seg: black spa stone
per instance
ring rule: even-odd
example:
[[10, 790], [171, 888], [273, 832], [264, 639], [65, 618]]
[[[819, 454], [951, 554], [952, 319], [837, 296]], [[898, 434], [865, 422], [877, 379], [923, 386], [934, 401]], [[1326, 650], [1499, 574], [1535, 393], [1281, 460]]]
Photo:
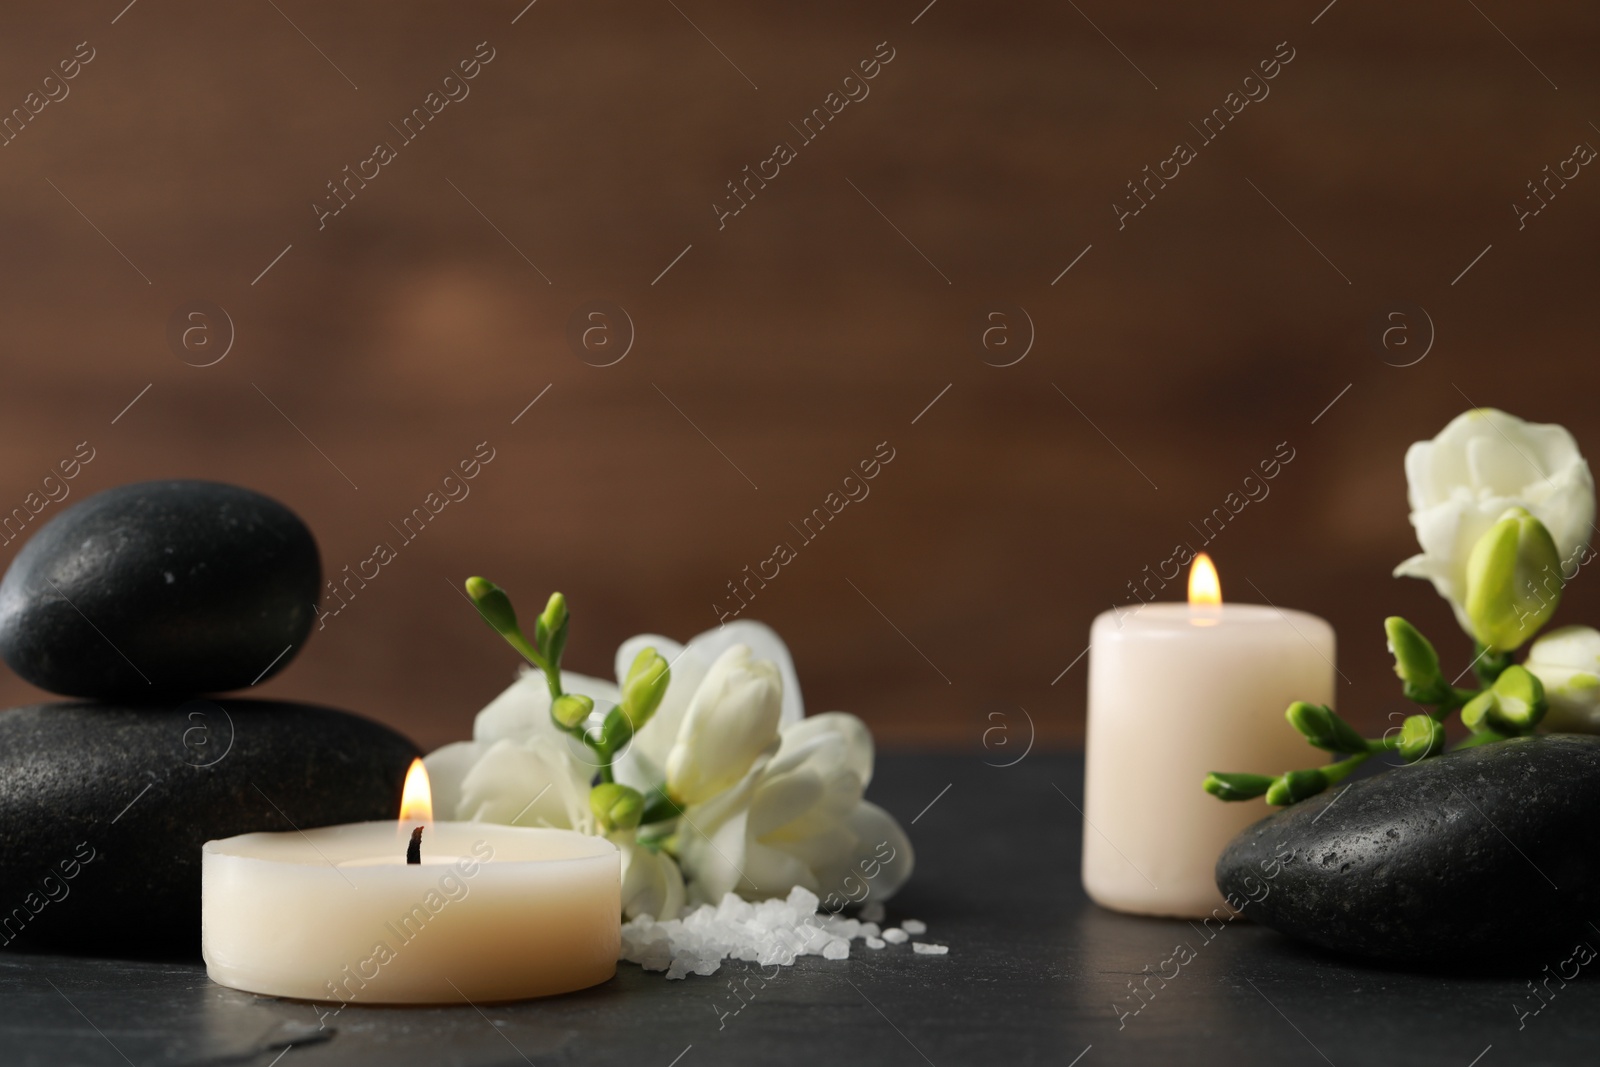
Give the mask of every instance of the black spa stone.
[[282, 831], [397, 817], [405, 772], [418, 751], [410, 741], [386, 727], [346, 712], [300, 704], [228, 699], [193, 699], [134, 707], [80, 702], [39, 705], [0, 712], [0, 946], [21, 951], [86, 951], [100, 955], [193, 956], [199, 952], [202, 846], [205, 841], [255, 831]]
[[1408, 966], [1485, 965], [1516, 959], [1560, 959], [1579, 941], [1600, 939], [1590, 921], [1600, 922], [1600, 736], [1553, 735], [1515, 739], [1449, 754], [1332, 789], [1250, 826], [1231, 842], [1216, 865], [1217, 886], [1243, 904], [1245, 916], [1297, 939], [1341, 953]]
[[0, 655], [23, 678], [54, 693], [114, 700], [138, 701], [243, 688], [282, 669], [295, 655], [310, 631], [321, 582], [318, 550], [310, 531], [293, 512], [270, 498], [240, 487], [212, 482], [175, 480], [127, 484], [89, 497], [45, 524], [19, 552], [0, 583]]

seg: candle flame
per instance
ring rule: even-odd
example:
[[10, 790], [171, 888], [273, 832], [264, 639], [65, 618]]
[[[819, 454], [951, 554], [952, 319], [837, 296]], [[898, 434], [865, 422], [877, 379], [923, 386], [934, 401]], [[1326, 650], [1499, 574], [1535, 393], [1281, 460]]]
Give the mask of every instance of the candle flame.
[[401, 823], [416, 822], [431, 823], [433, 819], [431, 791], [427, 773], [422, 759], [414, 759], [408, 771], [404, 785], [399, 817]]
[[1220, 606], [1222, 602], [1219, 574], [1207, 553], [1202, 552], [1197, 554], [1191, 566], [1188, 582], [1188, 603], [1192, 606]]

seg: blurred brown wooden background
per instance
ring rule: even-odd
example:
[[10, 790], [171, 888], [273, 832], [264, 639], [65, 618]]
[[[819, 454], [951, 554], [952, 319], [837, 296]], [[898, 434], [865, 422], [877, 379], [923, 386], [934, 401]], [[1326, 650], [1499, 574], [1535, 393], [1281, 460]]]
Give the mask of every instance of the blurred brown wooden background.
[[[1084, 671], [1086, 628], [1285, 440], [1297, 458], [1212, 544], [1228, 595], [1319, 612], [1340, 630], [1344, 707], [1373, 722], [1396, 706], [1379, 621], [1409, 613], [1465, 664], [1444, 606], [1425, 585], [1388, 576], [1413, 547], [1403, 494], [1402, 451], [1474, 402], [1569, 426], [1600, 454], [1594, 307], [1600, 175], [1587, 168], [1520, 232], [1511, 204], [1580, 142], [1600, 143], [1592, 5], [1310, 3], [1129, 6], [1026, 3], [735, 4], [710, 0], [440, 4], [99, 1], [10, 10], [0, 45], [0, 110], [18, 107], [85, 40], [95, 57], [0, 153], [5, 390], [0, 391], [0, 502], [9, 509], [81, 440], [98, 450], [73, 495], [156, 476], [223, 478], [278, 496], [315, 528], [329, 573], [358, 562], [482, 440], [497, 457], [263, 692], [350, 707], [400, 726], [428, 748], [467, 733], [472, 714], [510, 678], [515, 661], [451, 586], [470, 573], [490, 574], [529, 607], [558, 586], [575, 605], [570, 665], [606, 674], [616, 642], [647, 628], [685, 637], [713, 625], [728, 582], [755, 565], [882, 440], [896, 459], [751, 605], [792, 644], [812, 710], [854, 710], [889, 744], [973, 747], [1003, 711], [1020, 744], [1025, 707], [1047, 745], [1081, 738]], [[1286, 40], [1295, 59], [1122, 231], [1111, 205]], [[495, 59], [320, 232], [312, 205], [484, 41]], [[227, 309], [237, 340], [216, 366], [190, 367], [167, 344], [168, 316], [197, 298]], [[624, 361], [596, 368], [568, 346], [568, 317], [594, 298], [625, 307], [638, 336]], [[883, 42], [895, 56], [812, 144], [791, 130]], [[720, 231], [711, 205], [785, 140], [799, 155]], [[1409, 302], [1427, 309], [1438, 339], [1419, 364], [1426, 328], [1412, 313], [1413, 346], [1385, 353], [1368, 342], [1370, 322]], [[1014, 366], [1026, 328], [1012, 311], [1012, 349], [984, 352], [976, 326], [990, 310], [1019, 307], [1033, 320], [1037, 341]], [[1584, 576], [1560, 617], [1600, 616], [1594, 578]], [[7, 675], [0, 698], [18, 704], [39, 695]]]

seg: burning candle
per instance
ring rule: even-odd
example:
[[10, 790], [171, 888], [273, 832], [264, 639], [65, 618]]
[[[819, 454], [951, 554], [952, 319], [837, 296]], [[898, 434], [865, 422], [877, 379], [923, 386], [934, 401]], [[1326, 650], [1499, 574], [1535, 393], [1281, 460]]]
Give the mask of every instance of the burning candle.
[[1082, 878], [1087, 894], [1103, 907], [1132, 913], [1184, 917], [1204, 916], [1225, 904], [1214, 880], [1214, 864], [1228, 840], [1270, 811], [1264, 800], [1224, 803], [1204, 793], [1200, 784], [1208, 772], [1244, 768], [1273, 773], [1318, 762], [1317, 754], [1283, 716], [1296, 699], [1333, 706], [1335, 642], [1332, 627], [1310, 614], [1257, 605], [1223, 604], [1218, 574], [1204, 552], [1191, 564], [1188, 604], [1153, 603], [1097, 616], [1091, 630]]
[[220, 984], [265, 995], [347, 1003], [432, 1003], [504, 1001], [572, 991], [604, 982], [614, 974], [620, 941], [620, 857], [610, 841], [570, 831], [476, 823], [433, 822], [426, 772], [418, 759], [407, 776], [400, 819], [279, 833], [253, 833], [205, 843], [202, 860], [202, 945], [208, 976]]

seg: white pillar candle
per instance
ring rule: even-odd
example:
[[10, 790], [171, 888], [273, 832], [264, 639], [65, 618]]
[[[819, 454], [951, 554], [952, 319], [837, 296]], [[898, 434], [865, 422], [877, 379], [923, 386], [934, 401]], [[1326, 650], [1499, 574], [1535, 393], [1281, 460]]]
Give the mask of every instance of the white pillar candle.
[[1322, 618], [1268, 606], [1221, 604], [1214, 570], [1202, 552], [1191, 571], [1191, 603], [1154, 603], [1098, 616], [1091, 631], [1082, 875], [1088, 896], [1106, 908], [1141, 914], [1197, 918], [1225, 905], [1213, 875], [1221, 850], [1239, 831], [1273, 811], [1262, 799], [1226, 803], [1202, 791], [1204, 775], [1212, 771], [1274, 774], [1327, 762], [1329, 755], [1314, 748], [1284, 719], [1287, 706], [1298, 700], [1333, 706], [1335, 645], [1333, 630]]
[[[620, 854], [610, 841], [570, 831], [479, 823], [433, 822], [414, 817], [401, 822], [374, 822], [279, 833], [253, 833], [205, 843], [202, 860], [202, 945], [208, 976], [219, 984], [271, 996], [356, 1003], [475, 1003], [528, 998], [586, 988], [613, 977], [620, 943]], [[423, 824], [420, 864], [406, 863], [409, 830]]]

